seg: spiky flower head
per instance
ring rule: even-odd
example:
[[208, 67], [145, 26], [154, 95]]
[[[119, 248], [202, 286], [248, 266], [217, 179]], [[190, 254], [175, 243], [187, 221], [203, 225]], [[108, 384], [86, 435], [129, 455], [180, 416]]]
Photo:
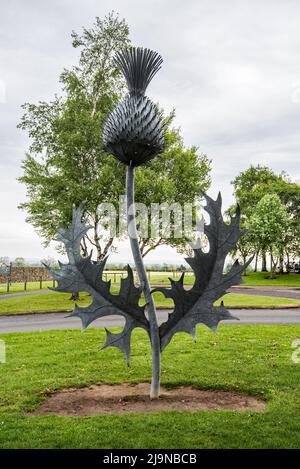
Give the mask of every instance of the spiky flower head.
[[111, 153], [119, 160], [128, 165], [138, 166], [145, 163], [153, 158], [163, 151], [164, 145], [164, 123], [163, 118], [156, 105], [144, 95], [148, 85], [154, 76], [161, 67], [162, 61], [161, 56], [157, 53], [148, 49], [138, 48], [132, 47], [116, 54], [115, 59], [127, 82], [129, 93], [116, 107], [109, 116], [104, 127], [103, 134], [104, 146], [107, 152]]

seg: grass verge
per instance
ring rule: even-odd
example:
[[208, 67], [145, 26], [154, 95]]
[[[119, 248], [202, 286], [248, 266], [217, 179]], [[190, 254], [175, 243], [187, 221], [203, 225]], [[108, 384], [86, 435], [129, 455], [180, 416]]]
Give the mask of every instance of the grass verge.
[[81, 387], [96, 383], [140, 382], [149, 380], [151, 373], [149, 342], [144, 331], [136, 330], [133, 335], [131, 368], [126, 368], [121, 352], [115, 348], [99, 352], [99, 347], [104, 341], [104, 332], [91, 328], [84, 334], [78, 331], [54, 331], [35, 333], [1, 334], [0, 338], [6, 342], [7, 363], [0, 363], [0, 448], [267, 448], [300, 448], [300, 418], [299, 407], [300, 385], [299, 376], [300, 364], [293, 363], [291, 359], [293, 341], [300, 337], [300, 326], [245, 326], [221, 325], [217, 336], [205, 327], [198, 327], [199, 342], [193, 343], [186, 334], [178, 334], [162, 355], [162, 383], [167, 386], [190, 385], [204, 389], [216, 389], [233, 390], [263, 396], [269, 401], [267, 411], [263, 413], [248, 412], [242, 413], [227, 411], [186, 413], [182, 412], [164, 412], [156, 414], [143, 414], [103, 415], [87, 417], [28, 416], [23, 412], [35, 409], [47, 393], [67, 387]]
[[[300, 287], [300, 274], [291, 273], [289, 274], [277, 274], [275, 279], [269, 279], [270, 273], [266, 272], [250, 272], [246, 275], [242, 277], [244, 281], [243, 286], [270, 286], [293, 287]], [[172, 273], [157, 273], [151, 274], [151, 281], [152, 285], [169, 285], [168, 275], [172, 277]], [[184, 281], [185, 285], [192, 285], [194, 282], [194, 276], [190, 274], [186, 274]], [[176, 281], [180, 277], [176, 274]]]

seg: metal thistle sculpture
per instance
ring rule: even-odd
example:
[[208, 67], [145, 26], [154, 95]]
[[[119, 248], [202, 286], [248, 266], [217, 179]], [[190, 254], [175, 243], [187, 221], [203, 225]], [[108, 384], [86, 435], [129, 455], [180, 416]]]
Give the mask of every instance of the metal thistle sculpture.
[[148, 49], [136, 48], [130, 48], [116, 55], [116, 61], [125, 77], [128, 87], [129, 93], [116, 107], [108, 118], [103, 133], [103, 139], [106, 150], [122, 162], [130, 166], [138, 166], [152, 159], [157, 155], [162, 152], [164, 145], [163, 120], [156, 107], [144, 94], [149, 83], [160, 68], [162, 63], [162, 59], [160, 55]]
[[[135, 286], [132, 269], [127, 265], [128, 276], [122, 280], [119, 295], [110, 294], [110, 282], [103, 281], [103, 274], [106, 260], [96, 264], [91, 261], [91, 257], [82, 257], [80, 251], [81, 240], [89, 228], [82, 221], [82, 207], [74, 208], [72, 226], [68, 228], [64, 226], [58, 230], [57, 239], [65, 245], [69, 263], [60, 265], [60, 270], [50, 270], [58, 284], [56, 291], [63, 292], [86, 291], [93, 297], [92, 304], [84, 308], [76, 306], [71, 315], [80, 317], [84, 329], [96, 319], [104, 316], [119, 315], [125, 318], [125, 327], [121, 333], [112, 333], [106, 329], [106, 341], [102, 349], [112, 346], [117, 347], [123, 351], [129, 365], [131, 334], [134, 328], [139, 327], [147, 331], [150, 339], [152, 351], [152, 377], [150, 397], [155, 398], [159, 397], [160, 379], [160, 354], [177, 332], [188, 332], [194, 337], [196, 324], [203, 323], [215, 332], [220, 321], [234, 318], [224, 306], [214, 307], [215, 301], [227, 292], [228, 287], [242, 282], [241, 275], [252, 259], [240, 266], [237, 260], [228, 273], [223, 273], [226, 256], [235, 248], [238, 239], [245, 233], [239, 229], [240, 214], [238, 209], [235, 217], [231, 217], [230, 224], [225, 223], [222, 216], [220, 193], [216, 201], [205, 195], [207, 204], [205, 208], [210, 217], [210, 224], [205, 226], [204, 231], [209, 241], [209, 252], [204, 252], [200, 249], [194, 249], [194, 257], [186, 259], [194, 271], [195, 279], [193, 286], [188, 291], [184, 287], [184, 273], [178, 281], [171, 280], [171, 288], [155, 288], [174, 301], [174, 310], [169, 316], [167, 321], [158, 326], [156, 309], [139, 247], [135, 216], [134, 193], [134, 168], [152, 159], [162, 151], [164, 146], [164, 127], [162, 117], [155, 106], [144, 94], [148, 84], [160, 67], [163, 60], [158, 54], [147, 49], [132, 48], [117, 55], [116, 60], [127, 81], [129, 94], [115, 109], [108, 118], [104, 130], [104, 143], [107, 150], [128, 166], [126, 182], [128, 232], [136, 268], [140, 281], [140, 286]], [[143, 307], [138, 304], [143, 292], [146, 303]], [[147, 309], [148, 318], [144, 315]]]

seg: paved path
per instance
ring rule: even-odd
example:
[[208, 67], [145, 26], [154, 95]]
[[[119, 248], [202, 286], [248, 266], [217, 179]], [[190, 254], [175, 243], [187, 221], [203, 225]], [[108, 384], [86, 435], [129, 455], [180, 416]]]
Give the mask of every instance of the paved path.
[[17, 292], [13, 293], [5, 294], [0, 295], [0, 300], [3, 299], [7, 299], [20, 297], [25, 296], [37, 295], [51, 293], [51, 290], [47, 289], [48, 290], [41, 290], [29, 291]]
[[[230, 292], [235, 293], [254, 295], [258, 295], [276, 297], [282, 297], [294, 299], [300, 299], [300, 288], [294, 287], [258, 286], [237, 286], [229, 289]], [[37, 295], [51, 293], [51, 290], [47, 289], [45, 290], [41, 290], [21, 292], [0, 295], [0, 301], [2, 299], [15, 298], [24, 296]], [[151, 286], [154, 288], [156, 286]]]
[[[0, 316], [0, 333], [15, 332], [44, 331], [58, 329], [81, 329], [81, 322], [79, 318], [66, 318], [66, 313], [46, 313], [44, 314], [18, 315], [16, 316]], [[232, 310], [232, 314], [240, 318], [240, 321], [224, 321], [225, 324], [296, 324], [300, 325], [300, 308], [295, 309], [269, 310]], [[93, 323], [92, 327], [113, 327], [123, 325], [124, 321], [117, 316], [112, 316], [99, 319]], [[160, 310], [158, 312], [159, 322], [165, 321], [170, 311]]]

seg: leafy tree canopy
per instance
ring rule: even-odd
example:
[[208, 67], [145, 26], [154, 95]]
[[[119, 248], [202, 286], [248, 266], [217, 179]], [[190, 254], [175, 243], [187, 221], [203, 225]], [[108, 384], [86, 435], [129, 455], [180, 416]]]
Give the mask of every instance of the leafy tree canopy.
[[274, 270], [276, 266], [274, 259], [276, 255], [278, 258], [286, 243], [289, 226], [289, 219], [287, 211], [277, 194], [265, 194], [258, 203], [250, 219], [250, 226], [252, 239], [257, 248], [270, 253], [271, 269]]
[[250, 217], [257, 204], [265, 194], [277, 194], [282, 202], [286, 207], [289, 213], [296, 217], [300, 218], [300, 185], [291, 181], [288, 175], [284, 172], [278, 175], [272, 170], [265, 166], [258, 165], [256, 166], [251, 166], [247, 170], [242, 172], [231, 182], [234, 188], [234, 195], [241, 208], [243, 215], [248, 218]]
[[[113, 203], [117, 208], [120, 195], [124, 194], [125, 168], [102, 148], [102, 130], [105, 119], [116, 103], [124, 95], [125, 85], [113, 61], [115, 52], [130, 45], [128, 24], [112, 13], [102, 20], [97, 17], [95, 23], [90, 29], [83, 28], [82, 34], [72, 33], [73, 46], [80, 49], [79, 63], [70, 70], [64, 70], [60, 78], [62, 85], [62, 96], [56, 96], [51, 102], [27, 103], [23, 105], [24, 111], [19, 127], [27, 132], [32, 141], [22, 165], [23, 173], [19, 180], [27, 186], [27, 200], [19, 206], [27, 211], [27, 221], [31, 223], [43, 238], [46, 244], [53, 238], [55, 231], [54, 224], [70, 223], [73, 204], [77, 205], [85, 201], [85, 213], [89, 219], [92, 229], [83, 240], [83, 250], [87, 252], [87, 240], [95, 247], [98, 259], [102, 259], [113, 246], [114, 238], [111, 234], [103, 231], [103, 222], [98, 210], [99, 204], [105, 202]], [[199, 155], [196, 148], [185, 148], [179, 130], [171, 127], [174, 115], [165, 117], [167, 126], [166, 135], [167, 146], [164, 154], [144, 167], [137, 170], [136, 185], [136, 200], [144, 203], [179, 202], [194, 202], [210, 184], [210, 162], [205, 155]], [[167, 242], [172, 245], [185, 243], [185, 239], [159, 239], [152, 241], [148, 238], [141, 241], [145, 253], [159, 244]]]
[[[287, 261], [291, 258], [299, 257], [300, 253], [299, 243], [300, 235], [300, 185], [292, 181], [286, 173], [277, 174], [272, 170], [265, 166], [258, 165], [256, 166], [251, 166], [247, 170], [240, 173], [232, 182], [236, 199], [241, 208], [243, 226], [249, 227], [251, 218], [256, 211], [258, 205], [265, 195], [276, 195], [284, 207], [288, 216], [289, 223], [284, 239], [284, 245], [281, 245], [279, 259], [280, 257], [280, 270], [283, 271], [284, 252], [286, 255]], [[239, 240], [238, 249], [243, 258], [247, 254], [256, 251], [257, 253], [261, 252], [263, 261], [263, 270], [266, 270], [265, 252], [261, 242], [257, 243], [257, 240], [251, 231], [246, 236]], [[232, 213], [235, 207], [233, 205], [227, 212]]]

